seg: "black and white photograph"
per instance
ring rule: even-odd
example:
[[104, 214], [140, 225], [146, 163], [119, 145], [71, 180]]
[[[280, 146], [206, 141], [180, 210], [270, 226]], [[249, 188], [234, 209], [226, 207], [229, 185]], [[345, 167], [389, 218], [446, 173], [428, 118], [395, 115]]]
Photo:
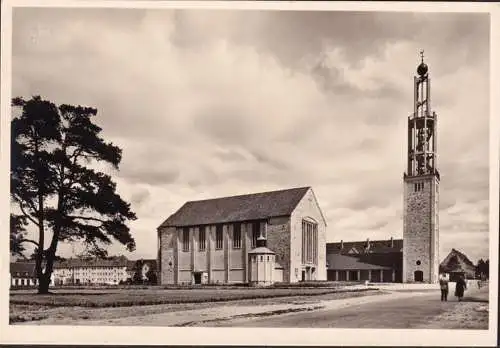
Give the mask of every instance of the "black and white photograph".
[[[321, 335], [329, 345], [356, 343], [369, 346], [395, 335], [390, 345], [407, 336], [411, 345], [495, 345], [497, 340], [498, 189], [498, 112], [493, 116], [492, 73], [496, 71], [493, 6], [486, 3], [448, 9], [423, 2], [396, 9], [398, 3], [341, 4], [256, 2], [82, 1], [24, 3], [12, 0], [2, 2], [2, 112], [1, 125], [2, 197], [1, 229], [9, 231], [9, 250], [2, 252], [2, 330], [10, 342], [68, 343], [77, 336], [81, 342], [133, 343], [125, 340], [133, 335], [139, 343], [173, 344], [179, 342], [227, 342], [233, 334], [241, 344], [284, 342], [288, 344], [313, 344]], [[96, 326], [110, 335], [98, 342]]]

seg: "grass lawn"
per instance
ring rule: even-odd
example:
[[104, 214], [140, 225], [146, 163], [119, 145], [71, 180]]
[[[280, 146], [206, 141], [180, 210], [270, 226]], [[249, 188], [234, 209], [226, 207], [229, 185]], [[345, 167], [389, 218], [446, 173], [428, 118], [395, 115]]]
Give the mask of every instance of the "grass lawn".
[[[15, 304], [11, 297], [10, 312], [10, 323], [32, 322], [36, 323], [42, 320], [44, 324], [61, 325], [59, 324], [77, 325], [88, 320], [122, 318], [170, 312], [209, 308], [228, 305], [235, 306], [263, 306], [271, 304], [313, 304], [321, 301], [375, 295], [382, 293], [376, 290], [360, 291], [331, 289], [325, 293], [325, 289], [293, 289], [293, 291], [283, 292], [284, 289], [237, 289], [238, 293], [229, 290], [201, 289], [189, 291], [158, 290], [149, 290], [148, 298], [159, 295], [167, 302], [163, 304], [141, 305], [114, 306], [112, 305], [105, 307], [69, 305], [49, 306], [42, 304]], [[24, 300], [35, 298], [37, 302], [43, 302], [38, 298], [45, 298], [46, 303], [49, 297], [58, 295], [44, 295], [28, 294], [24, 291], [24, 295], [17, 294], [14, 302], [25, 297]], [[194, 302], [193, 299], [206, 299], [208, 295], [215, 293], [219, 296], [231, 294], [222, 301], [218, 302]], [[172, 303], [173, 299], [169, 300], [163, 298], [169, 294], [179, 297], [183, 292], [186, 303]], [[123, 290], [114, 293], [111, 301], [124, 298], [128, 294]], [[76, 291], [71, 292], [65, 291], [60, 297], [75, 299]], [[95, 291], [86, 290], [86, 293], [99, 294], [103, 295], [104, 291]], [[234, 300], [243, 296], [245, 291], [247, 292], [246, 299]], [[93, 301], [100, 296], [92, 296], [87, 297]], [[109, 290], [105, 296], [110, 299]], [[144, 292], [137, 296], [144, 297]], [[77, 296], [85, 296], [81, 294]]]
[[55, 290], [52, 294], [44, 295], [39, 295], [33, 292], [10, 292], [10, 304], [23, 305], [35, 305], [55, 307], [64, 306], [95, 307], [115, 307], [145, 305], [196, 303], [229, 301], [297, 296], [311, 296], [339, 292], [362, 292], [367, 290], [362, 289], [318, 288], [240, 288], [228, 289], [206, 288], [199, 288], [195, 289], [176, 290], [166, 289], [149, 289], [127, 290], [122, 289], [86, 290]]

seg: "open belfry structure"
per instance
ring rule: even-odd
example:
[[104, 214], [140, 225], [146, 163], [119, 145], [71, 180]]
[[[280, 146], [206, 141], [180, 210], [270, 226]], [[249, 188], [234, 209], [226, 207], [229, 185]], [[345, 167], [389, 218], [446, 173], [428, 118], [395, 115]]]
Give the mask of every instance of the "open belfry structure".
[[404, 201], [403, 254], [403, 282], [417, 282], [434, 283], [438, 281], [439, 261], [439, 190], [440, 176], [437, 166], [437, 115], [431, 108], [431, 83], [428, 66], [424, 62], [423, 50], [421, 52], [421, 62], [417, 69], [417, 76], [414, 76], [414, 105], [413, 112], [408, 118], [408, 135], [407, 170], [404, 174]]

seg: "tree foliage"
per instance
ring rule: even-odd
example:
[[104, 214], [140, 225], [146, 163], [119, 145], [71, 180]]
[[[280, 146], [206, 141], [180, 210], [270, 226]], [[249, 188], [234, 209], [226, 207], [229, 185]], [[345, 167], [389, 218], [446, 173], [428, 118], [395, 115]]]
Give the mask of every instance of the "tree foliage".
[[[102, 129], [91, 121], [98, 114], [96, 109], [88, 107], [65, 105], [58, 106], [37, 96], [29, 100], [18, 98], [12, 100], [13, 107], [21, 108], [21, 115], [12, 119], [11, 128], [11, 199], [20, 212], [11, 215], [11, 252], [15, 253], [23, 250], [23, 243], [30, 242], [37, 247], [35, 267], [39, 281], [39, 293], [47, 293], [59, 242], [83, 242], [98, 254], [106, 253], [104, 247], [115, 240], [124, 245], [131, 251], [135, 249], [135, 243], [126, 222], [136, 218], [129, 205], [116, 192], [116, 185], [110, 175], [95, 169], [99, 162], [118, 170], [122, 155], [121, 149], [111, 143], [107, 143], [100, 135]], [[32, 224], [38, 232], [38, 240], [25, 239], [25, 224]]]
[[489, 278], [489, 260], [484, 261], [483, 259], [480, 259], [477, 264], [476, 268], [476, 272], [479, 276]]

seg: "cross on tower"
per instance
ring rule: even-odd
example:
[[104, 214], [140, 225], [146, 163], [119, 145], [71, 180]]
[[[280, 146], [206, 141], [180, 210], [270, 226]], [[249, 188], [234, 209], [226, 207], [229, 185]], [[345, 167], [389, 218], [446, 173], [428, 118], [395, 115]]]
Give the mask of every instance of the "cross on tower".
[[424, 51], [423, 49], [420, 51], [421, 61], [423, 64], [424, 56]]

